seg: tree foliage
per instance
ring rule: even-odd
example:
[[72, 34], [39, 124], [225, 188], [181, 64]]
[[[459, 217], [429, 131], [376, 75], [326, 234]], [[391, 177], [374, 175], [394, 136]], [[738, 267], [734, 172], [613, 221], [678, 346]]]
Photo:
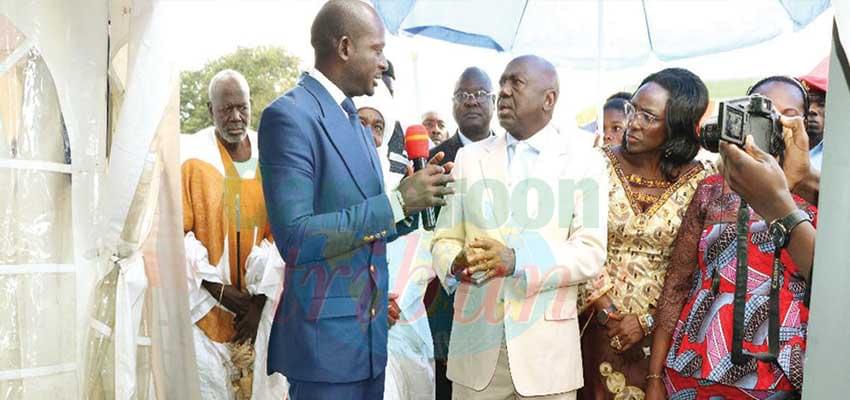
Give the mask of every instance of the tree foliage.
[[287, 53], [282, 47], [257, 47], [255, 48], [239, 48], [234, 52], [211, 61], [198, 71], [181, 71], [180, 110], [181, 133], [193, 133], [213, 124], [207, 108], [209, 82], [216, 73], [224, 69], [234, 69], [244, 75], [250, 87], [251, 92], [252, 116], [251, 125], [253, 129], [257, 129], [261, 112], [269, 103], [286, 91], [295, 86], [300, 73], [298, 66], [298, 58]]

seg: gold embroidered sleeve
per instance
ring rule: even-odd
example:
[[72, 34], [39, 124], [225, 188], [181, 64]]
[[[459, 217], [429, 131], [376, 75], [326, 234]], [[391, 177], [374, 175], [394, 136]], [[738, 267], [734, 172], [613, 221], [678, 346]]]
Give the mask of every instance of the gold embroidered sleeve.
[[597, 278], [582, 285], [579, 295], [579, 311], [582, 312], [592, 305], [597, 300], [608, 292], [614, 285], [613, 280], [609, 274], [607, 264], [606, 268], [601, 272]]

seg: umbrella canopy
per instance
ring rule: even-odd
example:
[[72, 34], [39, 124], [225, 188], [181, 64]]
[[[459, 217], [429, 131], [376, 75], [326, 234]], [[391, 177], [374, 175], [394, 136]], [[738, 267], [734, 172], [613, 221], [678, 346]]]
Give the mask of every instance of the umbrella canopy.
[[801, 29], [830, 7], [830, 0], [699, 0], [681, 1], [659, 0], [624, 0], [620, 1], [590, 0], [559, 1], [543, 0], [467, 0], [455, 2], [404, 0], [371, 0], [390, 32], [425, 36], [455, 43], [515, 53], [533, 53], [579, 68], [613, 69], [644, 64], [651, 56], [667, 61], [725, 51], [761, 43], [787, 31]]

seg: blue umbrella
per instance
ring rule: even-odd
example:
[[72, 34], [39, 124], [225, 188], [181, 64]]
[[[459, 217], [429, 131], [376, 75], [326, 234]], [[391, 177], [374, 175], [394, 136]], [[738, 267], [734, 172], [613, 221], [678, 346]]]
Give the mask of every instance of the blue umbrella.
[[518, 54], [534, 53], [577, 68], [613, 69], [644, 64], [651, 56], [666, 61], [709, 54], [759, 44], [790, 30], [799, 30], [831, 6], [829, 0], [605, 0], [464, 0], [457, 1], [412, 0], [371, 0], [390, 32], [424, 36], [455, 43]]

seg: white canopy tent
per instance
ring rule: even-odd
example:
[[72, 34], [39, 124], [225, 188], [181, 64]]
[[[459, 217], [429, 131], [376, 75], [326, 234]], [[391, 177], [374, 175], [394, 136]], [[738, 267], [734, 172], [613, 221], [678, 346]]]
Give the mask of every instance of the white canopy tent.
[[165, 35], [170, 26], [156, 0], [118, 1], [82, 1], [42, 0], [26, 2], [0, 1], [0, 88], [3, 92], [0, 158], [0, 180], [6, 186], [0, 195], [4, 249], [0, 269], [2, 323], [0, 327], [0, 397], [12, 399], [137, 398], [199, 398], [182, 268], [159, 268], [182, 264], [182, 243], [177, 136], [176, 74]]
[[[177, 135], [176, 75], [170, 37], [176, 25], [157, 0], [34, 0], [25, 2], [4, 0], [0, 4], [0, 397], [12, 399], [136, 398], [199, 399], [186, 293], [183, 264]], [[850, 381], [843, 376], [850, 353], [846, 344], [850, 323], [842, 316], [850, 302], [843, 294], [850, 285], [850, 270], [843, 268], [850, 256], [842, 242], [850, 225], [850, 211], [842, 203], [850, 194], [846, 181], [850, 166], [840, 150], [850, 148], [850, 137], [839, 134], [850, 129], [850, 118], [840, 111], [850, 107], [850, 91], [845, 70], [832, 68], [826, 122], [832, 135], [825, 156], [821, 222], [817, 251], [806, 387], [806, 398], [839, 398], [850, 390]], [[850, 4], [835, 1], [835, 13], [845, 50], [850, 42]]]
[[[64, 1], [16, 2], [3, 1], [0, 5], [0, 18], [5, 20], [2, 36], [5, 43], [0, 74], [5, 86], [2, 138], [7, 151], [0, 156], [0, 172], [4, 186], [0, 200], [3, 216], [4, 257], [0, 269], [3, 291], [0, 306], [4, 320], [0, 325], [4, 340], [0, 362], [0, 392], [8, 398], [75, 398], [80, 386], [82, 352], [87, 322], [87, 296], [96, 278], [97, 265], [102, 261], [97, 244], [97, 210], [101, 199], [94, 188], [102, 184], [105, 172], [106, 82], [106, 7], [89, 0], [89, 7], [72, 6]], [[70, 146], [70, 161], [57, 156]], [[62, 143], [62, 124], [70, 141]], [[17, 148], [24, 143], [30, 144], [26, 149]]]

